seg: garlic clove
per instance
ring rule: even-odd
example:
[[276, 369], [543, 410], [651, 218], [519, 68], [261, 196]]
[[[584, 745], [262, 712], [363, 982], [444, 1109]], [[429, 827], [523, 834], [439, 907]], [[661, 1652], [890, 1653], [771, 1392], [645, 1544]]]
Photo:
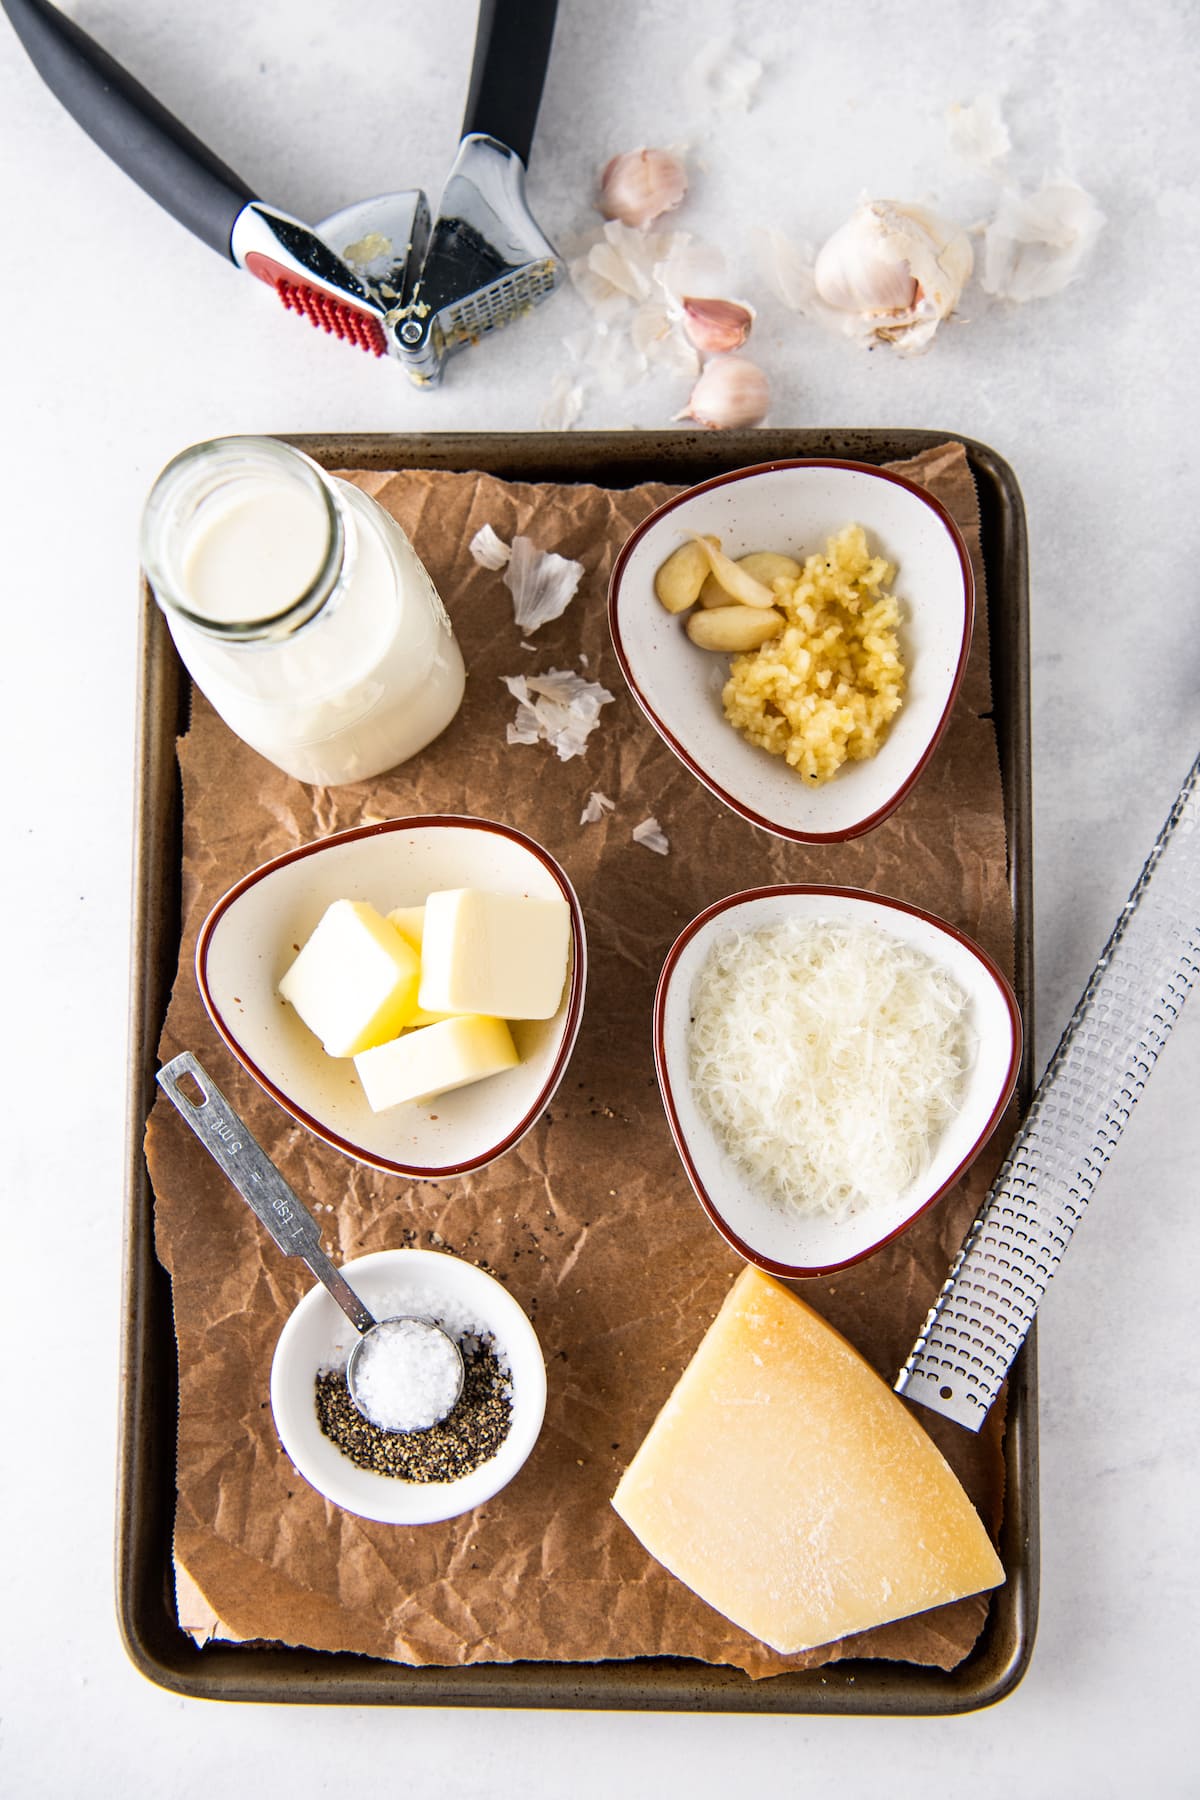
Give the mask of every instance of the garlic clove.
[[766, 415], [770, 400], [767, 378], [759, 367], [747, 359], [734, 355], [721, 355], [706, 364], [693, 388], [687, 408], [674, 417], [678, 420], [688, 419], [710, 429], [725, 429], [758, 425]]
[[644, 230], [657, 218], [678, 206], [687, 192], [687, 177], [682, 163], [677, 156], [663, 149], [643, 148], [613, 157], [600, 176], [599, 209], [605, 218]]
[[864, 202], [819, 251], [814, 271], [815, 292], [826, 305], [847, 316], [850, 329], [869, 342], [888, 342], [909, 353], [927, 348], [940, 322], [951, 315], [973, 270], [973, 253], [964, 232], [927, 209], [912, 204], [884, 200]]
[[720, 299], [683, 296], [683, 329], [690, 342], [703, 354], [719, 354], [737, 350], [743, 346], [750, 332], [755, 315], [754, 309], [742, 302]]
[[874, 226], [856, 213], [828, 240], [817, 255], [814, 276], [817, 293], [826, 304], [845, 312], [884, 313], [912, 308], [917, 295], [917, 282], [906, 259], [895, 254]]

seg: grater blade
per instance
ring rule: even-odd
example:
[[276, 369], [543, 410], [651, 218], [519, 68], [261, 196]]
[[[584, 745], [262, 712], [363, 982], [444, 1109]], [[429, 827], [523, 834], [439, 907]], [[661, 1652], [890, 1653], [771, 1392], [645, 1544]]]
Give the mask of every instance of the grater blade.
[[1200, 758], [1196, 759], [1038, 1087], [1028, 1114], [895, 1384], [896, 1391], [974, 1431], [980, 1428], [1034, 1319], [1035, 1312], [1200, 970]]

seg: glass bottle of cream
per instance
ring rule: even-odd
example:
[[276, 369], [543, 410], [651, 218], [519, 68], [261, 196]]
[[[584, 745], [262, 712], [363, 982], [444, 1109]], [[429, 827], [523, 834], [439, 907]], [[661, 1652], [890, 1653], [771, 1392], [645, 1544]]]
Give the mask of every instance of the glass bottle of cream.
[[451, 722], [462, 700], [465, 667], [445, 607], [404, 531], [376, 501], [289, 446], [268, 437], [231, 437], [194, 445], [169, 463], [152, 488], [142, 520], [141, 560], [182, 660], [193, 679], [231, 729], [260, 754], [303, 782], [331, 785], [366, 779], [392, 768], [421, 750]]

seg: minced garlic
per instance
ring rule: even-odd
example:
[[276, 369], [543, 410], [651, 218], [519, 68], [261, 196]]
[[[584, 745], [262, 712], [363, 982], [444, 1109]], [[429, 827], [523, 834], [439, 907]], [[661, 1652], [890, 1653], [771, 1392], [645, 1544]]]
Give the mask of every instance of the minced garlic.
[[887, 587], [896, 572], [884, 557], [871, 555], [862, 526], [852, 523], [828, 541], [825, 553], [808, 556], [798, 579], [774, 581], [775, 603], [788, 623], [757, 650], [734, 656], [722, 697], [726, 718], [754, 744], [782, 757], [814, 787], [832, 778], [847, 760], [868, 759], [881, 748], [889, 724], [902, 703], [906, 673], [899, 646], [900, 604]]

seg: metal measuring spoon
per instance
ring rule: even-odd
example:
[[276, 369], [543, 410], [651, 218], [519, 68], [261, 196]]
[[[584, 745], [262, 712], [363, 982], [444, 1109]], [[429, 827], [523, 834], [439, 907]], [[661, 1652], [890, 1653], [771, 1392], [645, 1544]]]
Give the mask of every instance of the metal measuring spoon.
[[[413, 1316], [377, 1320], [320, 1247], [320, 1227], [191, 1052], [183, 1052], [156, 1072], [157, 1082], [286, 1256], [300, 1256], [361, 1334], [350, 1355], [346, 1369], [347, 1384], [356, 1408], [372, 1423], [376, 1422], [360, 1401], [356, 1384], [363, 1368], [362, 1355], [369, 1341], [378, 1347], [401, 1326], [409, 1339], [425, 1338], [427, 1348], [444, 1353], [444, 1346], [451, 1347], [458, 1371], [453, 1398], [435, 1417], [415, 1426], [379, 1426], [386, 1430], [426, 1430], [449, 1414], [461, 1394], [465, 1375], [461, 1351], [452, 1337], [433, 1321]], [[196, 1099], [180, 1085], [182, 1077], [188, 1077], [200, 1096]]]

